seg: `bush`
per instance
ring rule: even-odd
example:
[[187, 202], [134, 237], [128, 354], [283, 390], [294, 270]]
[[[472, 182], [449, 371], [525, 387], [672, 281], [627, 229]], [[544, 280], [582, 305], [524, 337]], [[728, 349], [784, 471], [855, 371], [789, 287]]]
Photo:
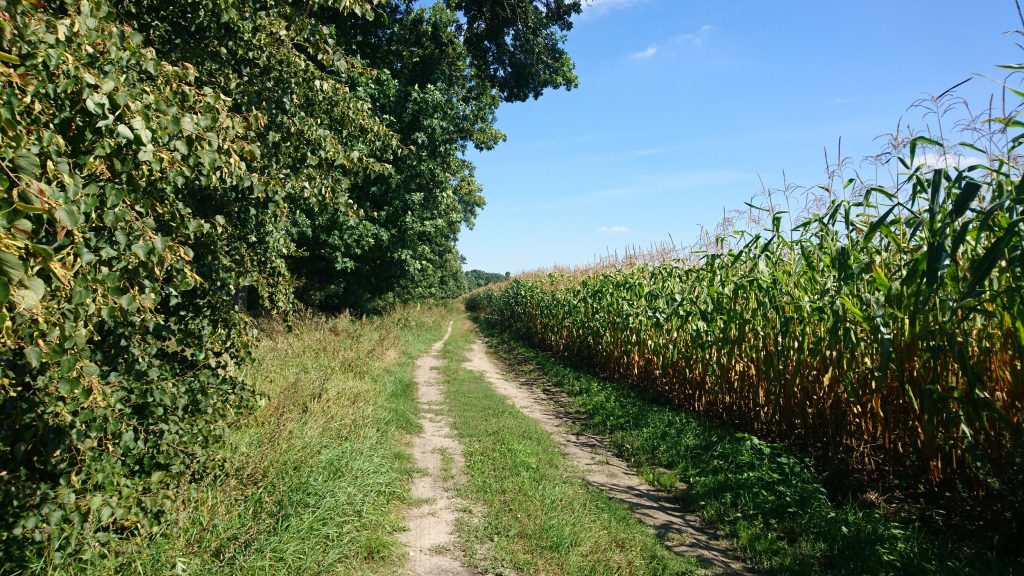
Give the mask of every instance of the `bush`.
[[0, 199], [0, 388], [4, 396], [0, 403], [0, 543], [5, 565], [14, 566], [33, 558], [43, 566], [91, 555], [112, 538], [148, 533], [156, 524], [171, 488], [207, 467], [205, 447], [220, 437], [228, 420], [254, 403], [252, 390], [234, 372], [245, 356], [253, 329], [233, 304], [233, 295], [246, 276], [239, 263], [242, 224], [231, 215], [196, 216], [213, 197], [228, 196], [260, 204], [268, 194], [246, 167], [259, 153], [246, 137], [259, 118], [233, 114], [227, 97], [198, 86], [194, 69], [160, 61], [137, 32], [119, 23], [103, 2], [82, 2], [78, 8], [50, 8], [38, 2], [0, 2], [0, 28], [5, 38], [0, 73], [3, 79]]

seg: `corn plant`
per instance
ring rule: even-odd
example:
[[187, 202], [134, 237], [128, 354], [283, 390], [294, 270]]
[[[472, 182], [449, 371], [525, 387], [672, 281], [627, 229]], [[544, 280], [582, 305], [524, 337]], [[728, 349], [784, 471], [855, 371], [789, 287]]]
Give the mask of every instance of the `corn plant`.
[[944, 141], [925, 136], [908, 139], [897, 166], [898, 178], [890, 187], [848, 180], [837, 191], [827, 186], [823, 208], [783, 227], [785, 212], [772, 205], [750, 207], [764, 227], [719, 234], [711, 247], [671, 263], [642, 263], [614, 268], [527, 275], [500, 288], [471, 295], [466, 304], [532, 345], [569, 357], [590, 370], [659, 392], [678, 405], [750, 432], [785, 441], [814, 454], [831, 469], [854, 474], [863, 481], [922, 494], [952, 494], [969, 508], [1021, 517], [1024, 488], [1018, 476], [1024, 459], [1024, 260], [1024, 187], [1016, 153], [1024, 135], [1014, 135], [1024, 125], [1012, 114], [987, 119], [1003, 137], [984, 150], [988, 161], [970, 166], [928, 167], [920, 162], [922, 149], [948, 151]]

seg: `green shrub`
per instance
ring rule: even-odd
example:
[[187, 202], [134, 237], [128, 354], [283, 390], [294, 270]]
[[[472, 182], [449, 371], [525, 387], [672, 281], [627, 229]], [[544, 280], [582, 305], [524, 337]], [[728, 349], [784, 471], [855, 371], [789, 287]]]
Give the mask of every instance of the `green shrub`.
[[43, 567], [68, 560], [67, 555], [89, 556], [111, 538], [149, 532], [157, 521], [171, 488], [207, 467], [205, 446], [219, 438], [231, 416], [252, 406], [254, 394], [234, 371], [245, 357], [252, 328], [233, 304], [233, 297], [246, 275], [240, 268], [240, 223], [231, 213], [199, 218], [210, 198], [222, 195], [263, 203], [267, 193], [246, 166], [260, 155], [246, 137], [258, 118], [231, 113], [229, 98], [198, 86], [194, 70], [161, 62], [138, 33], [120, 23], [103, 2], [83, 2], [75, 8], [35, 2], [0, 2], [2, 100], [0, 104], [0, 187], [0, 390], [0, 549], [6, 566], [32, 561]]

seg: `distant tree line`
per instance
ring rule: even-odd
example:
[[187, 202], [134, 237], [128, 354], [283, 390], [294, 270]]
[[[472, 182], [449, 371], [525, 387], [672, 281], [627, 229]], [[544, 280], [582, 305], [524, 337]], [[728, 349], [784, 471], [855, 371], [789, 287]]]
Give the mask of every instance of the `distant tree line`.
[[286, 315], [299, 303], [324, 311], [369, 311], [401, 302], [458, 295], [466, 286], [455, 242], [462, 226], [471, 226], [484, 201], [466, 150], [490, 150], [505, 138], [494, 126], [499, 103], [536, 98], [546, 89], [575, 87], [573, 65], [562, 45], [580, 0], [447, 0], [433, 4], [399, 0], [0, 0], [0, 404], [0, 565], [17, 572], [27, 565], [46, 573], [86, 560], [113, 539], [146, 535], [161, 521], [174, 487], [202, 475], [211, 463], [207, 447], [221, 436], [228, 421], [255, 406], [254, 393], [235, 373], [248, 354], [254, 329], [237, 304], [240, 291], [263, 314]]
[[500, 282], [510, 279], [511, 275], [509, 272], [501, 273], [492, 273], [476, 269], [465, 271], [466, 292], [471, 291], [481, 287]]

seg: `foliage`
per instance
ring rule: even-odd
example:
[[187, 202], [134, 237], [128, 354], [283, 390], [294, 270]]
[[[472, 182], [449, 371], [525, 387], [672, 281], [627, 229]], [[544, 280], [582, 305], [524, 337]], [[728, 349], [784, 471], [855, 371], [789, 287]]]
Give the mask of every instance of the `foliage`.
[[490, 149], [504, 138], [493, 127], [497, 98], [489, 87], [473, 81], [464, 47], [455, 32], [456, 14], [438, 4], [427, 9], [402, 1], [382, 6], [382, 16], [373, 20], [330, 21], [337, 30], [337, 42], [378, 72], [365, 88], [379, 116], [397, 136], [404, 152], [395, 158], [388, 175], [353, 183], [349, 193], [361, 217], [356, 221], [339, 207], [321, 203], [304, 203], [296, 212], [295, 238], [301, 252], [293, 260], [293, 268], [304, 283], [297, 295], [307, 304], [326, 309], [367, 309], [382, 302], [456, 296], [461, 290], [461, 266], [455, 243], [463, 223], [470, 225], [483, 203], [480, 186], [473, 178], [473, 165], [463, 158], [469, 142], [482, 149]]
[[[244, 199], [221, 195], [210, 197], [203, 208], [212, 213], [234, 212], [249, 225], [244, 236], [246, 264], [261, 309], [279, 314], [291, 307], [294, 284], [299, 283], [299, 296], [309, 289], [302, 284], [317, 281], [316, 270], [289, 269], [289, 259], [294, 257], [295, 218], [306, 210], [339, 216], [323, 234], [340, 238], [335, 253], [317, 257], [345, 261], [365, 240], [370, 224], [348, 193], [353, 182], [380, 176], [392, 170], [389, 164], [400, 151], [398, 141], [374, 113], [365, 88], [376, 74], [339, 50], [330, 28], [308, 14], [307, 9], [285, 2], [184, 0], [145, 0], [125, 4], [123, 12], [167, 60], [193, 67], [206, 88], [228, 95], [236, 112], [259, 115], [261, 122], [251, 136], [261, 151], [259, 162], [251, 167], [271, 193], [270, 201], [260, 204]], [[350, 18], [345, 11], [359, 4], [322, 2], [314, 6], [338, 19]], [[336, 289], [353, 291], [348, 285]]]
[[272, 200], [272, 195], [250, 172], [247, 164], [259, 158], [259, 149], [246, 138], [259, 116], [234, 114], [228, 98], [199, 86], [194, 68], [161, 62], [138, 33], [120, 23], [104, 3], [83, 2], [78, 8], [42, 10], [34, 2], [0, 3], [4, 61], [0, 66], [3, 83], [0, 196], [0, 361], [0, 477], [0, 543], [5, 565], [15, 566], [29, 556], [46, 571], [72, 553], [87, 559], [114, 536], [149, 533], [169, 499], [168, 487], [206, 467], [205, 446], [221, 437], [226, 421], [252, 404], [253, 392], [235, 374], [236, 363], [244, 359], [251, 327], [232, 307], [233, 290], [246, 278], [244, 237], [248, 223], [235, 212], [209, 213], [204, 206], [212, 197], [249, 198], [256, 206]]
[[111, 545], [108, 557], [81, 567], [80, 573], [92, 576], [183, 572], [193, 575], [289, 575], [323, 572], [334, 574], [398, 574], [407, 556], [398, 538], [413, 473], [405, 439], [417, 430], [413, 363], [443, 332], [453, 310], [427, 306], [406, 306], [385, 315], [360, 320], [347, 316], [329, 318], [296, 313], [287, 327], [280, 320], [259, 320], [261, 336], [254, 350], [254, 360], [241, 371], [266, 401], [253, 415], [232, 428], [219, 450], [224, 463], [195, 486], [179, 485], [174, 514], [153, 538]]
[[445, 0], [446, 5], [464, 14], [464, 42], [468, 50], [474, 69], [498, 90], [503, 101], [512, 102], [538, 98], [546, 87], [573, 89], [578, 85], [571, 59], [561, 46], [565, 39], [564, 33], [572, 29], [572, 16], [582, 13], [582, 0]]
[[488, 285], [508, 280], [512, 276], [507, 272], [503, 274], [487, 272], [476, 269], [465, 272], [466, 286], [466, 291], [472, 291]]
[[466, 305], [494, 318], [525, 342], [579, 360], [589, 369], [663, 394], [675, 403], [735, 427], [808, 450], [839, 477], [854, 476], [860, 483], [939, 500], [958, 512], [1007, 523], [1013, 532], [1024, 517], [1024, 488], [1018, 472], [1024, 461], [1024, 234], [1024, 185], [1016, 158], [1021, 124], [1014, 116], [989, 119], [1000, 129], [988, 143], [986, 164], [927, 168], [916, 156], [925, 144], [947, 153], [941, 142], [920, 136], [909, 141], [896, 187], [868, 185], [846, 198], [835, 192], [824, 209], [783, 230], [784, 211], [774, 206], [750, 209], [765, 216], [766, 231], [740, 230], [717, 238], [712, 250], [683, 261], [577, 274], [555, 273], [514, 280], [499, 291], [473, 296]]
[[[372, 101], [376, 115], [398, 139], [402, 152], [390, 160], [392, 170], [377, 177], [353, 180], [347, 192], [353, 206], [315, 200], [295, 205], [293, 235], [298, 251], [289, 262], [301, 284], [296, 294], [305, 304], [327, 310], [378, 308], [392, 302], [455, 297], [463, 291], [461, 257], [454, 247], [462, 225], [470, 227], [484, 203], [473, 165], [463, 157], [469, 146], [490, 151], [505, 138], [494, 126], [499, 102], [539, 96], [544, 89], [575, 86], [571, 62], [560, 46], [563, 38], [553, 30], [571, 27], [570, 16], [580, 11], [579, 1], [559, 0], [543, 11], [529, 1], [482, 0], [439, 3], [424, 8], [411, 0], [394, 0], [380, 5], [380, 16], [371, 20], [339, 18], [335, 12], [321, 8], [312, 12], [313, 19], [335, 29], [334, 43], [375, 72], [359, 89]], [[490, 35], [486, 41], [478, 35], [482, 29]], [[492, 41], [503, 47], [491, 50]]]

